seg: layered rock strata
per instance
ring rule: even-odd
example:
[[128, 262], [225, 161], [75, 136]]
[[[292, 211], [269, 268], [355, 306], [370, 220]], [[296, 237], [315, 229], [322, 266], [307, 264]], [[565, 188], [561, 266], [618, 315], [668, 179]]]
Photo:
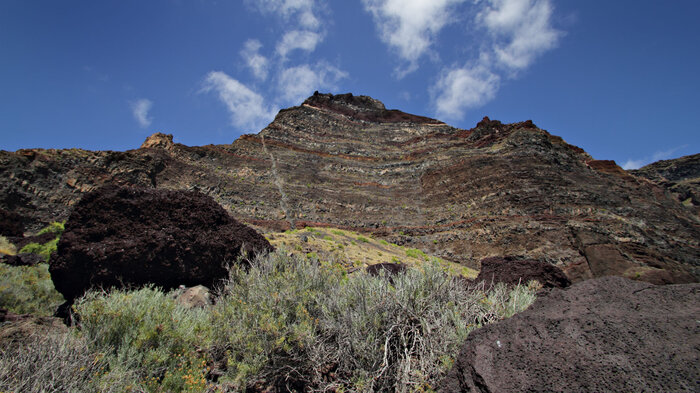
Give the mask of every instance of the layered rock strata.
[[273, 122], [257, 134], [243, 135], [231, 144], [190, 147], [174, 143], [169, 135], [154, 135], [139, 149], [124, 152], [34, 149], [0, 153], [0, 207], [26, 216], [28, 226], [36, 228], [46, 222], [66, 218], [72, 205], [85, 193], [107, 182], [170, 189], [197, 189], [211, 196], [240, 220], [263, 228], [278, 230], [309, 225], [339, 227], [368, 232], [392, 242], [420, 249], [428, 253], [476, 268], [484, 257], [513, 255], [550, 262], [561, 268], [572, 281], [613, 274], [657, 282], [695, 281], [700, 275], [700, 220], [659, 185], [629, 174], [610, 161], [596, 161], [582, 150], [528, 122], [505, 124], [485, 118], [470, 130], [458, 129], [437, 120], [386, 109], [381, 102], [364, 96], [316, 94], [299, 106], [280, 111]]

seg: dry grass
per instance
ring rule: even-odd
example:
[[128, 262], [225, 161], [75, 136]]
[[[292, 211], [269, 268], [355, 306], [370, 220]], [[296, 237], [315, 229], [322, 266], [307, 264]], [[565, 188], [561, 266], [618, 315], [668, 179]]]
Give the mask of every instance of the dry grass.
[[97, 378], [104, 369], [105, 365], [100, 359], [100, 355], [92, 351], [86, 342], [69, 334], [51, 334], [47, 335], [36, 335], [26, 341], [0, 349], [0, 392], [25, 392], [29, 393], [38, 392], [91, 392], [95, 391], [92, 381]]
[[16, 246], [9, 241], [8, 239], [3, 236], [0, 236], [0, 254], [12, 255], [16, 255], [17, 251]]

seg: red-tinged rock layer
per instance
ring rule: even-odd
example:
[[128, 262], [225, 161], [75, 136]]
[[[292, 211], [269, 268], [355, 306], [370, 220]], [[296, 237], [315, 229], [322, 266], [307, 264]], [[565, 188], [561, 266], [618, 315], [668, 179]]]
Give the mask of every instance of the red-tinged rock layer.
[[427, 253], [478, 268], [480, 259], [493, 256], [516, 255], [549, 262], [561, 268], [572, 281], [611, 274], [658, 282], [691, 282], [700, 278], [700, 220], [659, 185], [623, 172], [615, 164], [597, 162], [582, 150], [536, 127], [531, 121], [508, 124], [486, 118], [471, 130], [457, 129], [436, 120], [385, 109], [379, 101], [364, 96], [316, 94], [300, 106], [282, 110], [271, 124], [256, 135], [244, 135], [231, 144], [190, 147], [171, 142], [166, 136], [153, 136], [145, 148], [123, 152], [91, 152], [79, 150], [30, 150], [0, 153], [0, 208], [16, 211], [28, 220], [29, 227], [64, 218], [83, 193], [107, 183], [174, 189], [196, 189], [208, 194], [239, 219], [262, 228], [278, 230], [308, 225], [333, 226], [372, 233], [392, 242], [421, 249]]

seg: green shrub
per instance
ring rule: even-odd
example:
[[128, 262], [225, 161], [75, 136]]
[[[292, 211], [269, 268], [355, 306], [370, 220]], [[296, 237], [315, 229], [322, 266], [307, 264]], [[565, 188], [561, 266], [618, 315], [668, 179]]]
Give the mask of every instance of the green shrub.
[[12, 312], [19, 314], [29, 313], [41, 316], [51, 316], [58, 306], [65, 301], [61, 294], [55, 289], [48, 270], [48, 264], [40, 263], [34, 266], [12, 266], [0, 263], [0, 307], [5, 308]]
[[[451, 366], [460, 346], [471, 330], [523, 310], [534, 300], [534, 289], [522, 286], [511, 290], [499, 284], [490, 291], [468, 289], [445, 273], [438, 264], [426, 264], [422, 269], [411, 269], [388, 280], [386, 276], [373, 277], [361, 270], [349, 275], [340, 264], [291, 255], [282, 250], [258, 258], [248, 267], [232, 266], [228, 281], [219, 289], [216, 304], [206, 309], [186, 309], [176, 303], [173, 296], [153, 287], [133, 291], [91, 292], [77, 302], [75, 308], [80, 316], [79, 339], [88, 344], [84, 351], [87, 357], [71, 362], [87, 368], [99, 353], [104, 368], [86, 386], [71, 391], [188, 392], [220, 389], [239, 391], [262, 386], [274, 386], [281, 391], [288, 389], [323, 391], [432, 391]], [[209, 366], [217, 363], [218, 382], [212, 382]]]
[[65, 229], [65, 221], [61, 222], [53, 222], [38, 232], [38, 236], [46, 233], [50, 233], [55, 234], [60, 236], [64, 231]]
[[370, 241], [366, 238], [362, 236], [358, 236], [357, 239], [359, 241], [365, 243], [369, 242]]
[[[534, 300], [534, 291], [523, 286], [511, 291], [504, 286], [496, 286], [491, 292], [468, 290], [448, 276], [438, 264], [427, 265], [422, 269], [409, 269], [406, 274], [393, 277], [393, 284], [383, 277], [372, 277], [361, 271], [348, 276], [334, 264], [309, 262], [279, 253], [275, 253], [266, 258], [258, 259], [248, 271], [234, 267], [230, 281], [214, 308], [212, 320], [216, 347], [228, 348], [228, 368], [224, 379], [242, 390], [252, 381], [265, 381], [269, 384], [290, 383], [295, 386], [311, 386], [322, 391], [396, 391], [412, 386], [427, 390], [433, 389], [448, 369], [469, 331], [483, 324], [500, 319], [525, 308]], [[328, 370], [333, 370], [335, 378], [328, 378]]]
[[42, 257], [46, 263], [49, 261], [51, 254], [57, 251], [57, 244], [60, 238], [61, 237], [56, 237], [56, 238], [43, 244], [44, 245], [32, 242], [26, 245], [20, 250], [20, 253], [33, 253], [38, 255]]
[[418, 249], [406, 249], [406, 255], [413, 258], [419, 259], [428, 260], [428, 256], [422, 251]]
[[167, 295], [159, 289], [149, 287], [133, 291], [115, 290], [110, 293], [90, 292], [76, 303], [75, 309], [80, 316], [81, 335], [94, 344], [96, 350], [107, 353], [106, 359], [109, 363], [110, 369], [121, 370], [132, 370], [137, 378], [134, 382], [144, 386], [151, 392], [165, 391], [172, 392], [195, 391], [203, 390], [206, 384], [204, 377], [208, 371], [205, 356], [196, 350], [207, 350], [211, 343], [212, 329], [208, 311], [201, 309], [188, 309], [176, 303], [174, 297]]

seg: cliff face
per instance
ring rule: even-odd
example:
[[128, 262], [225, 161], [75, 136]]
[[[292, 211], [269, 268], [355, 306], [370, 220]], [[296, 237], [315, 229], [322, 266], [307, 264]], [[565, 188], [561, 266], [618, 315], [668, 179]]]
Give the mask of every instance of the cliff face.
[[664, 160], [653, 163], [639, 169], [630, 171], [633, 175], [646, 178], [666, 188], [672, 195], [686, 206], [694, 209], [696, 214], [700, 215], [700, 154], [686, 156], [671, 160]]
[[244, 135], [232, 144], [189, 147], [172, 143], [172, 137], [163, 134], [151, 136], [140, 149], [123, 152], [92, 152], [80, 150], [21, 150], [15, 153], [0, 152], [0, 207], [26, 216], [29, 229], [48, 221], [65, 218], [81, 194], [107, 182], [174, 189], [196, 188], [212, 196], [237, 218], [251, 224], [275, 230], [308, 225], [344, 227], [366, 232], [475, 268], [484, 256], [517, 255], [546, 260], [562, 268], [572, 280], [615, 274], [657, 282], [698, 280], [700, 219], [657, 184], [628, 174], [611, 161], [595, 161], [582, 150], [536, 127], [531, 121], [506, 125], [486, 118], [470, 130], [457, 129], [433, 119], [385, 109], [381, 102], [364, 96], [316, 94], [299, 106], [281, 111], [270, 125], [255, 135]]

